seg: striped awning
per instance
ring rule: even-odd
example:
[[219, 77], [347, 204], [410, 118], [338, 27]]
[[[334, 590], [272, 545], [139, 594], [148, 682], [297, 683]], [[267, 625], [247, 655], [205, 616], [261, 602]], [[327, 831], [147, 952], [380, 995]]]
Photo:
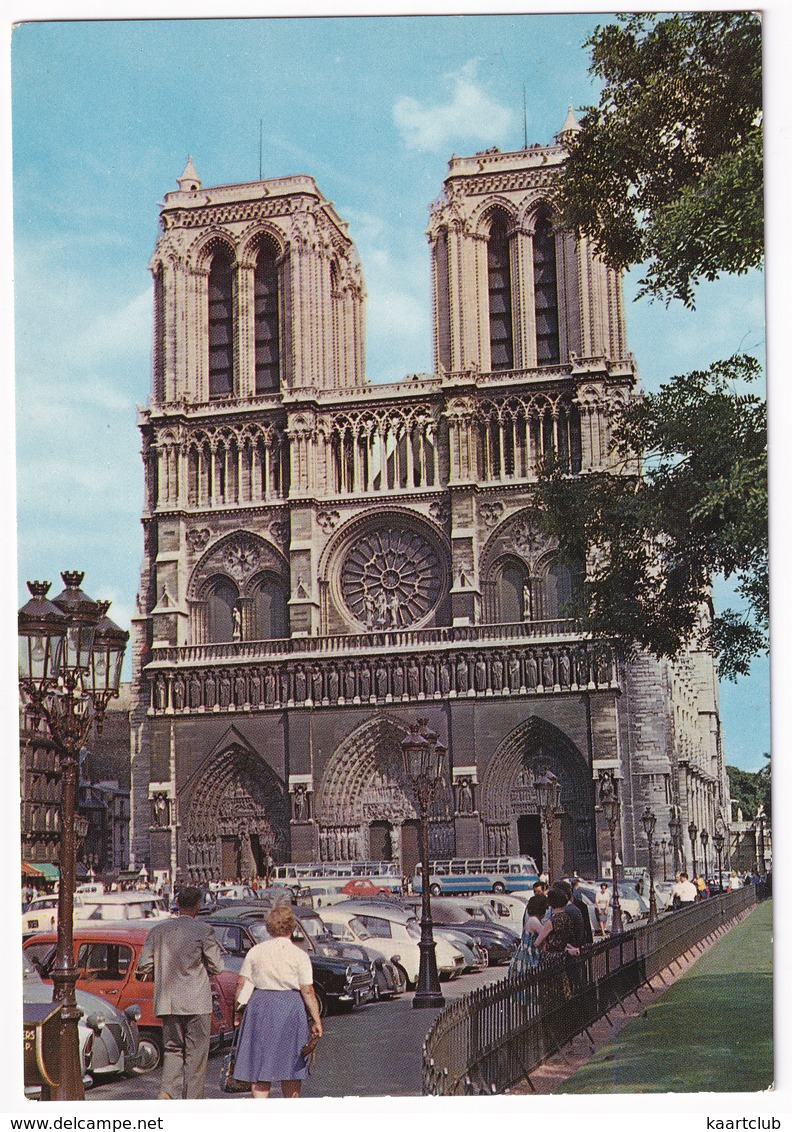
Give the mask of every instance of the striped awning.
[[36, 862], [35, 868], [39, 874], [49, 881], [57, 881], [60, 875], [58, 866], [55, 865], [48, 862]]
[[21, 872], [22, 876], [31, 877], [41, 877], [44, 875], [39, 868], [36, 867], [25, 861], [21, 861]]

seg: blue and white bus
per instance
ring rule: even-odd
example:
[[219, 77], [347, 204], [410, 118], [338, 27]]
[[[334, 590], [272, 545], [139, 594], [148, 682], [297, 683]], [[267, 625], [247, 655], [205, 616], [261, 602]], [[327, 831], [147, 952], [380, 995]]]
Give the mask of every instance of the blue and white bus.
[[[538, 879], [538, 869], [533, 858], [525, 856], [491, 858], [459, 858], [430, 861], [429, 892], [435, 896], [453, 893], [493, 892], [498, 893], [531, 890]], [[414, 892], [422, 892], [422, 872], [420, 862], [416, 867], [413, 885]]]
[[330, 890], [338, 890], [354, 881], [367, 882], [374, 886], [394, 892], [401, 892], [402, 880], [396, 861], [360, 861], [349, 861], [288, 863], [274, 866], [271, 876], [272, 883], [311, 889], [321, 887]]

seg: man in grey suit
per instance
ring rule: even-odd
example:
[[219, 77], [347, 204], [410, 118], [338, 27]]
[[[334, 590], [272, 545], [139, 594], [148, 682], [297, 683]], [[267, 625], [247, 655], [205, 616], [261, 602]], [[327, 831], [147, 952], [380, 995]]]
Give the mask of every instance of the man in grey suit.
[[212, 998], [209, 976], [221, 972], [224, 968], [221, 951], [210, 925], [195, 918], [200, 908], [201, 892], [196, 887], [185, 887], [178, 894], [179, 917], [166, 920], [151, 929], [141, 952], [137, 970], [147, 973], [153, 972], [155, 984], [154, 1009], [163, 1024], [164, 1063], [159, 1099], [191, 1099], [203, 1097], [209, 1050]]

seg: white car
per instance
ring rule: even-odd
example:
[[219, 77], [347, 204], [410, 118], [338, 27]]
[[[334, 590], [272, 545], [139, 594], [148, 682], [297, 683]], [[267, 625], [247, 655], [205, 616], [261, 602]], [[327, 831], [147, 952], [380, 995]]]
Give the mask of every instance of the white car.
[[[55, 930], [57, 926], [58, 912], [58, 894], [44, 894], [34, 898], [29, 904], [27, 909], [22, 915], [22, 935], [27, 935], [38, 932]], [[85, 899], [82, 894], [74, 893], [74, 917], [75, 921], [82, 917], [85, 906]]]
[[133, 892], [112, 892], [83, 898], [80, 912], [75, 911], [75, 922], [92, 923], [99, 921], [133, 921], [162, 919], [170, 916], [165, 899], [152, 892], [135, 891]]
[[[369, 950], [377, 952], [400, 968], [404, 973], [408, 986], [414, 987], [417, 982], [420, 963], [420, 926], [414, 916], [398, 907], [388, 907], [386, 903], [366, 905], [358, 901], [345, 901], [322, 909], [322, 918], [327, 924], [342, 925], [346, 930], [341, 941], [364, 943]], [[436, 938], [436, 958], [440, 977], [454, 978], [462, 973], [466, 964], [463, 954], [447, 940]]]

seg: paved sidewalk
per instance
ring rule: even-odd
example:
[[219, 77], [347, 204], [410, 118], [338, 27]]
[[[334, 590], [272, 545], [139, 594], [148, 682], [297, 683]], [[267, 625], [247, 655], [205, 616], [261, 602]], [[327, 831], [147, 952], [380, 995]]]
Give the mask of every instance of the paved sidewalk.
[[[530, 1078], [539, 1091], [569, 1094], [740, 1091], [755, 1092], [769, 1088], [773, 1083], [772, 900], [753, 908], [747, 917], [692, 964], [667, 990], [655, 979], [656, 993], [641, 992], [642, 1002], [630, 1001], [628, 1021], [615, 1009], [610, 1016], [620, 1031], [616, 1034], [600, 1021], [594, 1034], [597, 1052], [592, 1055], [584, 1036]], [[531, 1092], [526, 1083], [513, 1092]]]

